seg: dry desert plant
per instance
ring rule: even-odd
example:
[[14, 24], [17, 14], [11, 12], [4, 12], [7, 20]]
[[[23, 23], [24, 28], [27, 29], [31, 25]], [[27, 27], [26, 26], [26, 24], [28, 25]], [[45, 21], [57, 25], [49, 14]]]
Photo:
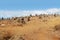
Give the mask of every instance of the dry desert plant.
[[19, 17], [15, 17], [14, 20], [15, 20]]
[[30, 21], [30, 17], [29, 18], [28, 16], [27, 21]]
[[58, 14], [54, 14], [54, 17], [58, 16], [56, 15]]
[[23, 24], [27, 24], [26, 23], [24, 19], [24, 17], [21, 18], [21, 23]]
[[25, 40], [25, 39], [24, 35], [15, 34], [15, 35], [10, 38], [9, 40]]
[[55, 25], [55, 31], [56, 31], [60, 30], [60, 25]]
[[39, 16], [39, 19], [42, 19], [42, 16]]
[[7, 31], [1, 31], [0, 34], [0, 40], [8, 40], [13, 36], [13, 32], [9, 30]]

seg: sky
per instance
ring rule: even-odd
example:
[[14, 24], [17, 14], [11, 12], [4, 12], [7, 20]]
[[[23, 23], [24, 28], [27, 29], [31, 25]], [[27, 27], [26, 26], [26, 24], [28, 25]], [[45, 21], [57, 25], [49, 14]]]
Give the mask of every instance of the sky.
[[[9, 15], [9, 17], [14, 16], [16, 16], [20, 15], [18, 16], [25, 15], [25, 13], [27, 13], [29, 10], [31, 14], [32, 13], [31, 10], [35, 12], [37, 13], [40, 9], [41, 12], [41, 10], [45, 10], [52, 9], [57, 10], [58, 9], [59, 11], [60, 7], [60, 0], [0, 0], [0, 17], [6, 17], [4, 16], [8, 17]], [[36, 10], [37, 11], [35, 11], [35, 10]], [[22, 12], [21, 13], [21, 11], [22, 11]], [[24, 12], [24, 11], [25, 11], [26, 12]], [[23, 13], [23, 14], [22, 15], [22, 13]], [[16, 15], [16, 14], [17, 14], [18, 15]]]
[[54, 8], [60, 8], [60, 0], [0, 0], [0, 10], [8, 10], [6, 9], [11, 10], [36, 10], [41, 9]]

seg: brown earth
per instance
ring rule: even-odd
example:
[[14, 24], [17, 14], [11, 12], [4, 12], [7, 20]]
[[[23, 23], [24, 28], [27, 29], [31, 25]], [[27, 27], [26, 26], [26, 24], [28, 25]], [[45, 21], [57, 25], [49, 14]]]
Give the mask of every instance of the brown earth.
[[[46, 18], [39, 19], [38, 17], [31, 17], [31, 21], [28, 22], [26, 22], [26, 24], [23, 24], [23, 25], [21, 23], [20, 24], [12, 20], [9, 21], [9, 20], [3, 20], [3, 21], [0, 21], [0, 40], [60, 40], [60, 38], [59, 35], [58, 35], [59, 31], [54, 31], [54, 27], [55, 27], [55, 25], [60, 25], [60, 16], [54, 17], [52, 15], [51, 17], [46, 17]], [[7, 38], [10, 37], [10, 38]], [[21, 25], [20, 25], [21, 24]], [[22, 26], [21, 25], [22, 25]]]

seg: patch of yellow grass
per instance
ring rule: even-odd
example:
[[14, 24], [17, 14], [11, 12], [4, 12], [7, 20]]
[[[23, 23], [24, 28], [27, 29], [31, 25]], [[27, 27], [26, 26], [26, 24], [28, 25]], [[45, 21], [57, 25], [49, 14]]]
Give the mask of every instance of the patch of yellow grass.
[[[2, 36], [2, 39], [4, 36], [7, 36], [7, 35], [12, 36], [9, 40], [59, 40], [60, 39], [56, 37], [53, 31], [55, 30], [53, 29], [55, 25], [60, 24], [60, 17], [53, 17], [53, 18], [51, 17], [50, 19], [49, 18], [43, 18], [43, 19], [40, 19], [38, 17], [33, 17], [31, 18], [31, 21], [27, 22], [26, 24], [23, 25], [23, 26], [18, 26], [18, 25], [14, 26], [15, 25], [15, 23], [13, 23], [11, 22], [11, 24], [8, 25], [7, 23], [7, 21], [3, 21], [4, 24], [5, 24], [5, 27], [0, 27], [0, 38]], [[46, 19], [48, 21], [44, 22], [43, 20], [45, 20]], [[10, 21], [8, 21], [9, 23]], [[16, 24], [18, 24], [17, 22]], [[21, 36], [22, 38], [20, 38]], [[1, 33], [1, 32], [3, 32]], [[1, 24], [1, 23], [0, 23]], [[5, 31], [5, 32], [4, 32]], [[3, 36], [2, 35], [3, 35]], [[0, 39], [1, 39], [1, 38]], [[4, 39], [3, 40], [4, 40]]]

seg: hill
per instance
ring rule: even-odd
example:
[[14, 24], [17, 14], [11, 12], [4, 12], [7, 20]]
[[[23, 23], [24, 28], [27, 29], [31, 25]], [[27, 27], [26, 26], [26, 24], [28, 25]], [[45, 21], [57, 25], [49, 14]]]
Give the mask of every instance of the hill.
[[[54, 27], [57, 25], [59, 25], [59, 27], [60, 29], [60, 16], [55, 16], [57, 17], [50, 15], [52, 16], [41, 16], [39, 19], [39, 16], [35, 15], [37, 16], [31, 16], [28, 22], [28, 17], [24, 17], [25, 22], [24, 20], [25, 23], [20, 22], [22, 21], [18, 21], [22, 19], [18, 17], [19, 18], [14, 18], [10, 19], [0, 20], [0, 40], [60, 40], [60, 35], [59, 31], [60, 31], [59, 29], [57, 30], [55, 29], [58, 29]], [[58, 27], [58, 26], [57, 26], [57, 27]]]

